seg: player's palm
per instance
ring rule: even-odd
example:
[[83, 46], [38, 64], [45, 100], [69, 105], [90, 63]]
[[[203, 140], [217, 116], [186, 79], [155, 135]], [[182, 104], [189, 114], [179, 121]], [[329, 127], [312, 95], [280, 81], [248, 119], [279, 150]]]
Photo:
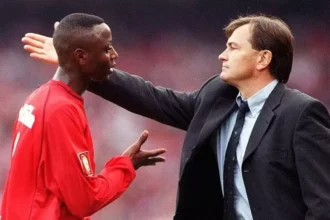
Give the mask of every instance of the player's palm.
[[148, 137], [149, 133], [145, 130], [140, 136], [138, 140], [128, 148], [126, 149], [122, 155], [129, 156], [132, 161], [134, 168], [137, 169], [143, 166], [146, 166], [155, 165], [160, 162], [164, 162], [165, 158], [161, 156], [158, 156], [166, 152], [166, 149], [163, 148], [151, 150], [142, 150], [141, 147], [144, 144]]

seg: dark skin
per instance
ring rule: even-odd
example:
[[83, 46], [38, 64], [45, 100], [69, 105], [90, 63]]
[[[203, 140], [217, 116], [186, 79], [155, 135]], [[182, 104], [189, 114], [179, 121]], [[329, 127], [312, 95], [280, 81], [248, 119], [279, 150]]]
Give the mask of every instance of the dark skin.
[[[73, 36], [77, 45], [81, 45], [81, 47], [75, 47], [72, 51], [68, 51], [69, 55], [68, 59], [63, 65], [59, 66], [53, 78], [55, 80], [64, 82], [67, 85], [75, 92], [81, 96], [87, 88], [89, 83], [93, 80], [105, 80], [110, 72], [109, 70], [115, 66], [115, 62], [114, 60], [118, 58], [118, 54], [112, 45], [112, 34], [110, 28], [104, 23], [101, 24], [94, 26], [92, 32], [82, 36]], [[165, 158], [160, 155], [166, 152], [166, 149], [145, 150], [141, 150], [141, 146], [145, 143], [149, 135], [148, 131], [144, 131], [140, 136], [137, 141], [124, 151], [125, 152], [121, 155], [128, 156], [131, 160], [135, 169], [137, 169], [142, 166], [154, 165], [159, 162], [164, 162]]]
[[82, 36], [73, 36], [77, 45], [81, 45], [81, 47], [77, 47], [72, 51], [68, 51], [70, 54], [67, 62], [58, 68], [53, 78], [55, 80], [61, 81], [65, 83], [75, 92], [81, 96], [86, 89], [91, 80], [104, 80], [109, 73], [109, 69], [115, 66], [115, 60], [118, 56], [118, 54], [112, 45], [112, 34], [110, 28], [104, 23], [99, 25], [95, 25], [91, 33], [86, 34]]

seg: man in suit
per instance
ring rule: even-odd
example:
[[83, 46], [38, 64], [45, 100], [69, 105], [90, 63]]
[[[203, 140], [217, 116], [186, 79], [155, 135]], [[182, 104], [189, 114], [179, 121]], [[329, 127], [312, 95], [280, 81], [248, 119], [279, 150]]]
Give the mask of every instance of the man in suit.
[[[180, 172], [175, 220], [205, 219], [242, 220], [297, 220], [304, 219], [313, 220], [330, 219], [330, 144], [330, 116], [324, 105], [319, 101], [298, 91], [287, 88], [285, 84], [288, 80], [291, 71], [293, 58], [293, 36], [287, 24], [278, 18], [259, 15], [252, 15], [238, 18], [230, 22], [224, 30], [228, 39], [225, 51], [218, 56], [222, 64], [222, 73], [212, 77], [197, 91], [189, 93], [174, 91], [168, 88], [156, 87], [141, 78], [119, 70], [113, 70], [107, 81], [92, 84], [88, 90], [132, 112], [187, 131], [182, 149]], [[31, 56], [46, 61], [56, 63], [56, 55], [51, 48], [51, 39], [41, 35], [30, 34], [22, 41], [29, 45], [24, 48], [32, 52]]]

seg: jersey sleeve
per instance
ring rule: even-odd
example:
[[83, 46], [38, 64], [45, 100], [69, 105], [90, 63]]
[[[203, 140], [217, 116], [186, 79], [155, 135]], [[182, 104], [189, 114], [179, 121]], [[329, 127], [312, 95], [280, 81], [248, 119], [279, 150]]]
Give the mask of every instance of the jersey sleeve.
[[[118, 156], [113, 158], [107, 162], [103, 170], [97, 175], [87, 175], [88, 173], [84, 172], [83, 160], [79, 157], [79, 152], [75, 149], [87, 149], [93, 146], [86, 146], [87, 142], [84, 133], [84, 128], [78, 115], [78, 111], [72, 106], [67, 105], [54, 112], [49, 119], [45, 120], [44, 129], [44, 150], [46, 151], [45, 170], [45, 176], [46, 185], [67, 207], [72, 214], [83, 218], [91, 215], [120, 196], [128, 187], [135, 177], [135, 170], [129, 157], [123, 156]], [[90, 164], [94, 164], [94, 160], [90, 154]]]

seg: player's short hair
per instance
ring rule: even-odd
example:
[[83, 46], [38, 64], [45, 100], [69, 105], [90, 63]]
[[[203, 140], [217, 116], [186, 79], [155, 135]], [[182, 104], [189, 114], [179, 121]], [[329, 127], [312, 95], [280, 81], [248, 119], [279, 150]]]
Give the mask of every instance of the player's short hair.
[[94, 26], [104, 23], [103, 19], [97, 16], [89, 14], [79, 13], [74, 13], [66, 16], [62, 19], [57, 27], [54, 32], [53, 37], [53, 43], [58, 56], [59, 66], [63, 65], [64, 63], [68, 61], [68, 54], [81, 45], [79, 45], [79, 38], [83, 38], [87, 34], [91, 32]]
[[252, 36], [250, 40], [253, 49], [258, 50], [268, 50], [272, 52], [272, 59], [270, 65], [270, 70], [271, 74], [275, 77], [281, 82], [286, 83], [288, 80], [291, 72], [293, 60], [293, 50], [294, 38], [290, 29], [288, 25], [284, 21], [279, 18], [273, 16], [261, 15], [256, 15], [240, 16], [236, 19], [231, 21], [224, 29], [227, 38], [229, 38], [236, 29], [246, 24], [251, 24], [251, 32]]

